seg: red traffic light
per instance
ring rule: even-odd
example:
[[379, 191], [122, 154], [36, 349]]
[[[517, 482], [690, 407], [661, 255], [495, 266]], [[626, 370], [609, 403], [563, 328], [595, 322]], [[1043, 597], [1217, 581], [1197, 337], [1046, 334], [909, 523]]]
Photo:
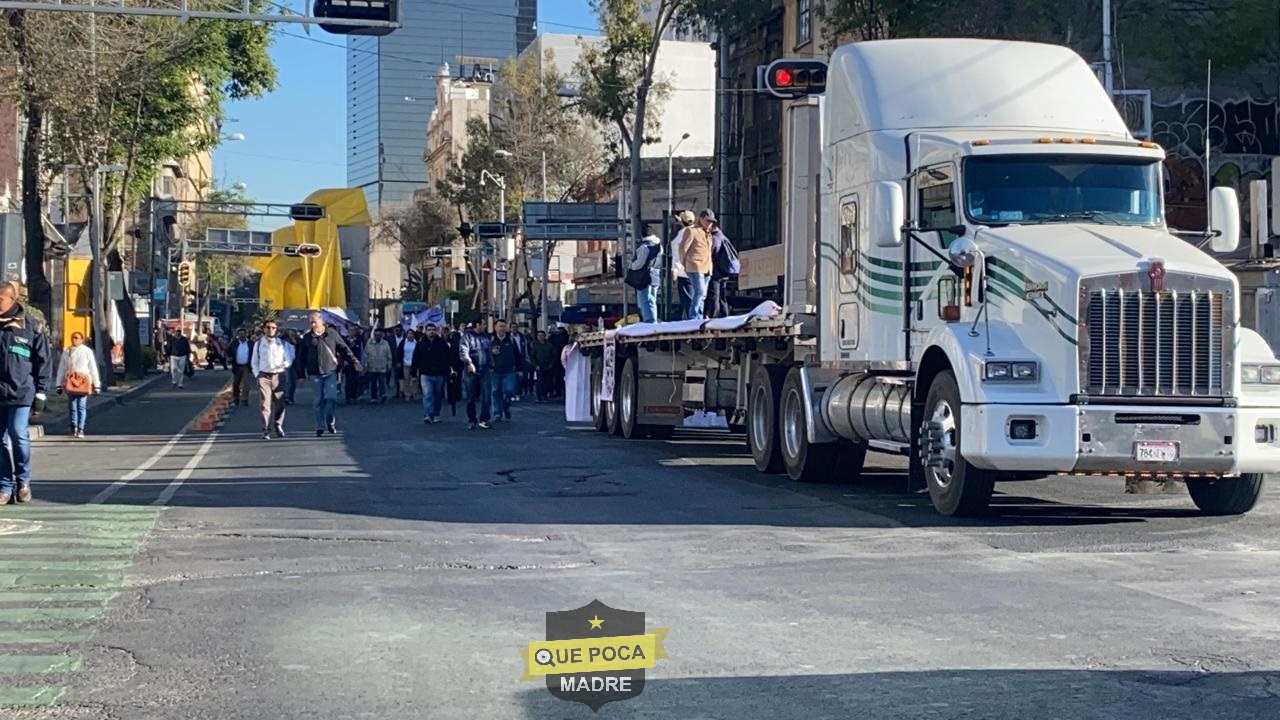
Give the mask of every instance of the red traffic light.
[[824, 94], [826, 87], [827, 65], [824, 61], [809, 59], [780, 59], [769, 64], [763, 71], [763, 89], [776, 97], [786, 99], [795, 99], [810, 95]]

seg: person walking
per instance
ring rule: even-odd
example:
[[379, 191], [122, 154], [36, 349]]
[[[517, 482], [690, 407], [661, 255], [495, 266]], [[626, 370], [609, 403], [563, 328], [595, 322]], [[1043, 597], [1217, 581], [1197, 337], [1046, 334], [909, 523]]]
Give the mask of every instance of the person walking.
[[401, 377], [403, 373], [403, 357], [400, 349], [404, 338], [404, 328], [396, 324], [387, 338], [391, 346], [392, 354], [392, 374], [388, 381], [389, 387], [395, 389], [395, 398], [399, 399], [403, 397]]
[[545, 402], [552, 397], [554, 390], [554, 366], [557, 362], [559, 354], [554, 344], [549, 340], [545, 331], [539, 331], [531, 348], [531, 360], [537, 374], [537, 383], [536, 398], [538, 402]]
[[374, 330], [371, 342], [365, 348], [365, 358], [370, 386], [370, 393], [371, 401], [377, 403], [385, 403], [387, 390], [387, 373], [392, 367], [392, 349], [384, 339], [382, 330]]
[[231, 359], [233, 374], [232, 397], [232, 404], [245, 406], [249, 405], [250, 384], [254, 375], [251, 364], [253, 344], [249, 339], [244, 328], [239, 328], [227, 351]]
[[[478, 328], [475, 324], [469, 324], [465, 332], [460, 339], [459, 350], [459, 359], [464, 370], [463, 384], [469, 428], [490, 429], [492, 386], [492, 372], [491, 337]], [[479, 413], [477, 416], [477, 405], [479, 405]]]
[[451, 416], [456, 417], [458, 402], [463, 398], [462, 383], [462, 375], [465, 370], [462, 366], [459, 356], [461, 337], [460, 329], [448, 332], [448, 340], [451, 356], [451, 372], [447, 383], [446, 394], [451, 410]]
[[0, 283], [0, 344], [5, 350], [5, 361], [0, 367], [0, 437], [4, 438], [0, 451], [0, 506], [7, 505], [13, 497], [20, 503], [31, 502], [31, 447], [29, 433], [29, 421], [32, 410], [43, 411], [52, 372], [49, 344], [43, 323], [28, 314], [25, 308], [18, 300], [19, 291], [15, 282]]
[[356, 362], [345, 364], [342, 370], [344, 381], [343, 385], [346, 404], [355, 404], [363, 393], [362, 382], [363, 374], [359, 366], [366, 361], [365, 350], [361, 328], [350, 328], [346, 341], [354, 356]]
[[71, 334], [71, 346], [63, 352], [60, 360], [58, 390], [66, 394], [69, 402], [70, 430], [73, 437], [83, 438], [87, 419], [88, 396], [101, 393], [101, 384], [99, 370], [95, 355], [92, 349], [84, 344], [84, 335], [77, 330]]
[[519, 391], [519, 372], [525, 367], [525, 360], [514, 337], [508, 333], [506, 320], [498, 320], [495, 324], [495, 333], [490, 342], [490, 352], [492, 356], [492, 415], [494, 422], [512, 419], [510, 408], [513, 398]]
[[710, 241], [706, 232], [696, 224], [696, 219], [691, 211], [685, 210], [680, 215], [681, 223], [685, 226], [680, 251], [681, 263], [689, 279], [692, 291], [689, 310], [686, 319], [704, 319], [703, 309], [706, 299], [712, 266]]
[[452, 353], [449, 343], [440, 333], [436, 325], [428, 324], [425, 329], [425, 336], [417, 343], [412, 361], [413, 372], [418, 376], [423, 398], [424, 423], [433, 424], [439, 421], [442, 406], [446, 396], [446, 386], [457, 356]]
[[345, 341], [334, 328], [326, 328], [322, 315], [318, 311], [310, 314], [310, 330], [302, 335], [298, 343], [296, 363], [300, 376], [309, 378], [314, 396], [316, 436], [321, 436], [326, 429], [330, 434], [336, 433], [335, 409], [338, 395], [337, 376], [339, 369], [339, 356], [358, 367], [359, 363]]
[[166, 352], [169, 357], [171, 378], [173, 387], [181, 389], [187, 375], [191, 352], [191, 342], [181, 331], [171, 333], [166, 348]]
[[253, 345], [251, 360], [251, 372], [256, 379], [260, 397], [264, 439], [271, 439], [272, 433], [281, 438], [285, 436], [283, 425], [285, 414], [284, 391], [285, 382], [284, 378], [290, 367], [288, 344], [278, 336], [278, 323], [272, 319], [263, 323], [263, 335]]
[[[635, 256], [628, 269], [635, 277], [636, 302], [640, 312], [642, 323], [657, 323], [657, 299], [661, 276], [661, 264], [662, 248], [660, 239], [654, 234], [650, 225], [646, 223], [642, 227], [643, 237], [637, 245]], [[632, 284], [632, 278], [628, 276], [627, 283]], [[639, 285], [642, 280], [647, 282], [643, 286]]]
[[417, 334], [412, 330], [407, 330], [404, 334], [404, 339], [400, 342], [399, 353], [402, 368], [401, 379], [401, 392], [405, 400], [412, 400], [417, 399], [421, 389], [413, 376], [412, 363], [418, 341]]

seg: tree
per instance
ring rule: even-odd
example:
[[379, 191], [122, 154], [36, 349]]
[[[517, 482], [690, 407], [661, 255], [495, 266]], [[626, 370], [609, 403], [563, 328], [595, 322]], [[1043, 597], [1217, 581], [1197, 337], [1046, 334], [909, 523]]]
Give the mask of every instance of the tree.
[[[195, 19], [184, 24], [175, 19], [108, 15], [90, 16], [15, 10], [7, 12], [6, 62], [16, 69], [11, 91], [27, 123], [23, 155], [23, 209], [27, 240], [26, 266], [33, 303], [48, 310], [51, 290], [43, 269], [44, 236], [42, 199], [45, 187], [69, 165], [92, 168], [102, 165], [124, 165], [123, 173], [105, 175], [106, 184], [101, 193], [105, 219], [101, 236], [90, 240], [101, 243], [105, 259], [114, 256], [127, 219], [148, 191], [161, 161], [208, 150], [218, 142], [223, 100], [260, 96], [275, 85], [275, 69], [267, 53], [271, 36], [263, 23]], [[265, 10], [266, 0], [252, 0], [251, 7]], [[136, 345], [136, 324], [125, 321]]]
[[445, 198], [433, 195], [404, 207], [384, 213], [371, 232], [371, 245], [398, 248], [400, 262], [411, 279], [416, 276], [423, 279], [422, 286], [417, 289], [421, 299], [426, 300], [426, 269], [436, 261], [430, 254], [430, 247], [449, 247], [458, 239], [457, 222], [453, 208]]

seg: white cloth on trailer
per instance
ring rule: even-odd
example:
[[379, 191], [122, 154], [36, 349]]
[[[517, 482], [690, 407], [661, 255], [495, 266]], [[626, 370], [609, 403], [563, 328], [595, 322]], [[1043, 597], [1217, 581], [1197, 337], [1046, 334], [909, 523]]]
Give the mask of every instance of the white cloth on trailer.
[[688, 320], [651, 323], [638, 323], [625, 326], [613, 332], [625, 337], [647, 337], [661, 334], [684, 333], [692, 333], [704, 330], [726, 331], [739, 329], [755, 318], [766, 318], [778, 316], [782, 313], [782, 308], [774, 302], [766, 300], [753, 309], [749, 313], [707, 320]]
[[574, 344], [568, 348], [565, 366], [565, 413], [567, 422], [591, 422], [590, 360], [578, 351], [578, 346]]

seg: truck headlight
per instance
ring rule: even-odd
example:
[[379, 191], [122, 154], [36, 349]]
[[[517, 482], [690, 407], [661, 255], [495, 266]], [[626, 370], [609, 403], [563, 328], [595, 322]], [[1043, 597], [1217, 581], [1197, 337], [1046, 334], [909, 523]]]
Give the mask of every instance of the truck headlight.
[[1249, 384], [1280, 385], [1280, 365], [1271, 365], [1243, 364], [1241, 367], [1241, 373], [1242, 383]]
[[995, 361], [984, 363], [983, 380], [991, 382], [1034, 382], [1038, 380], [1038, 362], [1030, 361]]

